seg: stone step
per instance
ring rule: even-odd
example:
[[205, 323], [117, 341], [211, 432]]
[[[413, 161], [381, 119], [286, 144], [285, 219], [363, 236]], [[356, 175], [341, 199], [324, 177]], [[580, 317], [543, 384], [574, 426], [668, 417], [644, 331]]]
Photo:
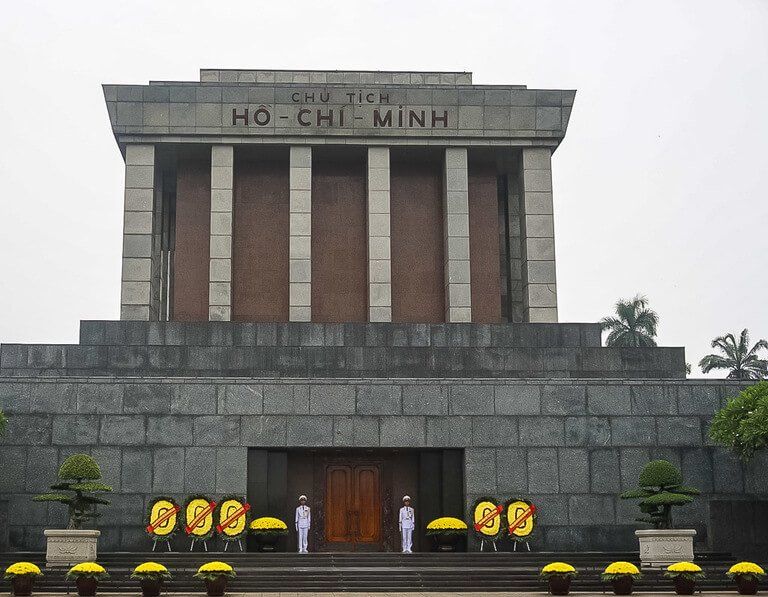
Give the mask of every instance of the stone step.
[[498, 324], [431, 324], [399, 323], [301, 323], [187, 322], [84, 321], [80, 323], [80, 341], [81, 345], [256, 346], [342, 346], [415, 347], [426, 346], [450, 348], [469, 347], [601, 347], [601, 329], [597, 323], [534, 324], [530, 323]]
[[0, 348], [0, 376], [95, 376], [190, 377], [333, 378], [553, 378], [676, 379], [685, 377], [684, 348], [514, 347], [374, 347], [314, 346], [288, 347], [104, 345], [100, 346], [3, 344]]

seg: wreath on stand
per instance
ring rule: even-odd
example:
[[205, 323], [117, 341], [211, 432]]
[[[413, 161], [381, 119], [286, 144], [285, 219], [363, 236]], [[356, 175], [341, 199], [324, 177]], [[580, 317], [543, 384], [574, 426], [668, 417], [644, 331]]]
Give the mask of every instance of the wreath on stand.
[[244, 496], [235, 494], [228, 494], [222, 497], [215, 510], [214, 517], [216, 531], [222, 540], [228, 542], [235, 542], [240, 540], [247, 535], [249, 524], [251, 518], [250, 507]]
[[184, 527], [186, 534], [194, 540], [199, 541], [206, 541], [212, 537], [215, 531], [214, 516], [214, 511], [217, 504], [207, 496], [202, 494], [194, 494], [187, 497], [182, 510]]
[[170, 541], [177, 533], [180, 527], [180, 515], [181, 508], [176, 501], [172, 497], [164, 496], [158, 496], [150, 500], [147, 508], [145, 522], [145, 530], [151, 539], [155, 541]]
[[528, 543], [536, 529], [537, 524], [538, 512], [536, 506], [529, 500], [517, 497], [512, 497], [504, 504], [505, 526], [505, 530], [510, 541]]
[[502, 520], [503, 506], [499, 506], [496, 498], [484, 496], [476, 499], [473, 504], [471, 513], [472, 523], [472, 528], [475, 535], [480, 541], [488, 541], [495, 543], [501, 534], [503, 529]]

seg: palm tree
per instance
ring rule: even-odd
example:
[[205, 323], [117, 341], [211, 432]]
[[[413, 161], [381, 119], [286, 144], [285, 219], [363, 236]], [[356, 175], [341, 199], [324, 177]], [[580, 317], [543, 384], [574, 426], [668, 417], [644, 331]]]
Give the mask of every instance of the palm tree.
[[637, 295], [631, 300], [620, 300], [616, 303], [615, 308], [617, 317], [604, 317], [600, 321], [603, 331], [610, 330], [606, 340], [606, 346], [635, 347], [645, 347], [656, 346], [655, 338], [659, 319], [657, 313], [649, 308], [647, 298], [641, 295]]
[[715, 338], [710, 345], [726, 355], [710, 354], [701, 359], [699, 366], [704, 374], [716, 369], [729, 369], [728, 379], [760, 379], [768, 376], [768, 361], [759, 358], [758, 351], [762, 349], [768, 349], [768, 342], [762, 338], [749, 349], [750, 342], [748, 329], [743, 329], [737, 342], [733, 334], [729, 334]]

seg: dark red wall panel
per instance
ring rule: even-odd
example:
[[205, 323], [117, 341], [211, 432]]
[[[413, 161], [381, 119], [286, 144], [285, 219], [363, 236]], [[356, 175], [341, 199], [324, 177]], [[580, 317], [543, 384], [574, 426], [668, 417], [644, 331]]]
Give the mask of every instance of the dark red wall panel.
[[443, 322], [445, 318], [443, 246], [442, 175], [441, 163], [434, 159], [394, 159], [391, 164], [391, 228], [392, 310], [393, 322]]
[[208, 304], [210, 213], [210, 170], [210, 153], [188, 153], [184, 152], [179, 155], [177, 165], [177, 189], [175, 213], [175, 232], [173, 282], [172, 319], [178, 321], [208, 321]]
[[233, 240], [233, 307], [232, 320], [237, 321], [288, 321], [289, 287], [289, 165], [287, 152], [272, 153], [243, 151], [237, 153], [235, 165]]
[[326, 156], [315, 151], [312, 170], [312, 320], [316, 322], [363, 322], [367, 320], [367, 258], [366, 167], [363, 152], [356, 152], [351, 154], [331, 152]]
[[496, 170], [494, 164], [469, 164], [469, 212], [472, 321], [478, 323], [494, 323], [501, 322], [501, 294], [500, 279], [498, 199]]

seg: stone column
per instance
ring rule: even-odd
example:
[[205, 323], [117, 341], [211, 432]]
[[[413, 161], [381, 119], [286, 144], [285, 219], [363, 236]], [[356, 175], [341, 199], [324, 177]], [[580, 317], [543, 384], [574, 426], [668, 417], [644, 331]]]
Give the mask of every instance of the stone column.
[[210, 236], [209, 289], [209, 321], [231, 321], [232, 251], [234, 148], [230, 145], [213, 145], [211, 149], [211, 191]]
[[291, 146], [289, 172], [290, 185], [289, 264], [289, 321], [311, 321], [311, 175], [312, 151], [310, 146]]
[[444, 218], [445, 322], [471, 322], [471, 295], [470, 272], [468, 196], [468, 169], [466, 148], [446, 148], [444, 158], [443, 208]]
[[525, 321], [532, 322], [557, 322], [557, 296], [555, 270], [555, 257], [551, 166], [551, 149], [546, 147], [542, 148], [523, 148], [521, 162], [522, 196], [521, 204], [522, 208], [521, 227], [523, 258], [523, 302]]
[[125, 157], [124, 223], [120, 319], [125, 320], [142, 320], [147, 321], [158, 316], [151, 307], [152, 244], [154, 200], [155, 164], [155, 149], [153, 145], [131, 144], [126, 146]]
[[368, 261], [368, 321], [373, 322], [392, 322], [391, 285], [390, 185], [390, 151], [388, 147], [369, 147], [367, 163]]

